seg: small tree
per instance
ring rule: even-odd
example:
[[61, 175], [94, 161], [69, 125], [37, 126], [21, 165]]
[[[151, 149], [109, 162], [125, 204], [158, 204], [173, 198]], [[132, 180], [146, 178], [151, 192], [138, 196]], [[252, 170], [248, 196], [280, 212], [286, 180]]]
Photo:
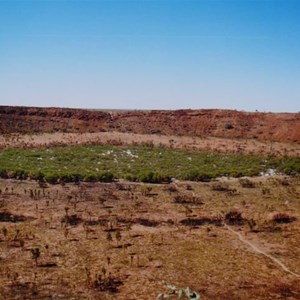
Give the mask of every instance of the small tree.
[[251, 220], [247, 220], [247, 223], [249, 227], [250, 231], [254, 231], [255, 227], [256, 227], [256, 223], [254, 219], [249, 219]]
[[69, 207], [66, 207], [64, 208], [66, 217], [68, 217], [68, 215]]
[[3, 236], [6, 237], [8, 234], [8, 229], [5, 227], [3, 227], [1, 231], [2, 231]]
[[39, 256], [40, 258], [40, 252], [39, 248], [33, 248], [32, 250], [31, 248], [32, 258], [33, 260], [34, 258], [35, 262], [35, 263], [37, 267], [37, 263]]
[[122, 238], [120, 230], [117, 230], [116, 233], [116, 239], [118, 242], [119, 243], [120, 242]]
[[107, 232], [107, 234], [106, 238], [109, 243], [111, 243], [113, 239], [111, 233], [109, 232]]
[[69, 233], [69, 229], [66, 227], [64, 230], [64, 235], [67, 240]]

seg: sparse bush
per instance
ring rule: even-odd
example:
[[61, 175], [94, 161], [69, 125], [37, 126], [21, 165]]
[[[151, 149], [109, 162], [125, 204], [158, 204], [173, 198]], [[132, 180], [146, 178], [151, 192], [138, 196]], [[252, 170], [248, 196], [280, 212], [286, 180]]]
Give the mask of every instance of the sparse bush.
[[278, 179], [278, 181], [281, 185], [285, 186], [289, 186], [290, 184], [287, 178], [282, 178], [284, 179]]
[[116, 181], [115, 185], [114, 185], [117, 190], [122, 191], [131, 191], [133, 188], [133, 186], [129, 184], [124, 184], [117, 182]]
[[110, 274], [106, 277], [105, 274], [107, 273], [102, 271], [102, 274], [98, 275], [92, 284], [92, 287], [100, 291], [104, 291], [103, 292], [107, 291], [113, 293], [117, 293], [118, 291], [118, 287], [123, 284], [123, 282]]
[[247, 223], [251, 232], [254, 232], [255, 230], [256, 225], [257, 225], [254, 219], [249, 219], [251, 220], [247, 220]]
[[262, 190], [262, 194], [265, 195], [270, 195], [271, 191], [270, 188], [266, 187], [263, 187]]
[[234, 210], [233, 211], [229, 211], [225, 216], [225, 222], [230, 225], [242, 225], [244, 221], [244, 218], [243, 220], [241, 212]]
[[159, 222], [152, 220], [142, 218], [138, 218], [134, 220], [134, 222], [144, 226], [151, 227], [155, 227], [159, 225]]
[[224, 127], [224, 128], [228, 130], [233, 129], [234, 129], [234, 125], [230, 123], [226, 123]]
[[186, 226], [192, 226], [190, 227], [200, 226], [208, 224], [219, 226], [221, 226], [223, 221], [221, 218], [217, 217], [204, 217], [200, 218], [187, 218], [180, 221], [180, 223]]
[[255, 183], [250, 180], [251, 179], [246, 178], [243, 178], [239, 179], [239, 181], [240, 185], [244, 188], [255, 188]]
[[0, 222], [10, 222], [14, 223], [18, 222], [22, 222], [26, 221], [26, 217], [21, 215], [15, 215], [8, 212], [0, 212]]
[[189, 191], [193, 190], [193, 187], [189, 184], [186, 185], [186, 190], [190, 190]]
[[178, 188], [173, 184], [169, 184], [169, 186], [168, 184], [164, 190], [169, 192], [170, 193], [174, 193], [178, 192]]
[[278, 213], [276, 214], [272, 217], [272, 221], [275, 223], [281, 224], [286, 223], [290, 223], [296, 220], [296, 218], [285, 213]]
[[214, 191], [227, 191], [225, 192], [231, 191], [231, 189], [227, 183], [223, 182], [216, 182], [218, 183], [214, 183], [211, 188]]
[[82, 221], [82, 219], [78, 216], [76, 214], [70, 215], [70, 216], [66, 214], [61, 220], [61, 223], [64, 223], [75, 226], [81, 223]]
[[204, 203], [203, 202], [201, 198], [196, 196], [184, 195], [176, 195], [174, 198], [174, 203], [181, 204], [196, 204], [200, 205]]
[[[3, 208], [7, 206], [7, 201], [4, 199], [0, 199], [0, 208]], [[2, 192], [0, 188], [0, 190], [0, 195]]]

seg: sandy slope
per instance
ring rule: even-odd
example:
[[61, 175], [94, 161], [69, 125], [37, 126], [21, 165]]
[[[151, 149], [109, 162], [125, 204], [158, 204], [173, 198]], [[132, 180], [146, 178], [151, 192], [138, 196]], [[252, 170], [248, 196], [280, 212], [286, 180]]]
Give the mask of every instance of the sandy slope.
[[241, 139], [230, 139], [210, 137], [204, 138], [184, 136], [169, 136], [153, 134], [139, 134], [116, 132], [79, 133], [59, 133], [43, 133], [30, 135], [24, 134], [0, 135], [0, 148], [21, 147], [36, 147], [56, 145], [69, 145], [93, 143], [98, 144], [106, 144], [106, 143], [126, 145], [137, 144], [152, 144], [156, 146], [165, 146], [180, 149], [221, 152], [228, 152], [250, 154], [267, 154], [300, 156], [300, 146], [297, 144], [291, 144], [268, 141], [264, 142], [253, 139], [249, 140]]

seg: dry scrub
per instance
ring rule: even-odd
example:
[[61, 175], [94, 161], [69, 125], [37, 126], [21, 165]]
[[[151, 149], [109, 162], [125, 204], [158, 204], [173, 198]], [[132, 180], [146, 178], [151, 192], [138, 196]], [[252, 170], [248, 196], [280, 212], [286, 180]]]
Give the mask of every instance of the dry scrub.
[[[135, 184], [126, 182], [112, 183], [82, 183], [51, 186], [30, 181], [0, 180], [0, 210], [2, 217], [0, 221], [0, 294], [3, 299], [45, 299], [50, 297], [68, 299], [154, 299], [164, 288], [165, 282], [180, 287], [189, 287], [201, 295], [201, 299], [264, 299], [283, 298], [287, 293], [290, 299], [300, 299], [300, 281], [294, 274], [300, 272], [299, 232], [300, 194], [299, 178], [253, 178], [254, 188], [245, 188], [235, 179], [220, 182], [230, 190], [235, 190], [235, 194], [213, 188], [216, 182], [204, 183], [180, 182], [164, 185]], [[226, 228], [226, 214], [232, 211], [239, 212], [243, 222], [231, 222], [230, 228], [268, 256], [261, 255], [239, 241], [237, 236]], [[289, 223], [275, 223], [272, 218], [281, 212], [295, 218]], [[289, 274], [268, 257], [276, 258], [289, 270]], [[255, 228], [249, 226], [248, 220], [253, 220]]]

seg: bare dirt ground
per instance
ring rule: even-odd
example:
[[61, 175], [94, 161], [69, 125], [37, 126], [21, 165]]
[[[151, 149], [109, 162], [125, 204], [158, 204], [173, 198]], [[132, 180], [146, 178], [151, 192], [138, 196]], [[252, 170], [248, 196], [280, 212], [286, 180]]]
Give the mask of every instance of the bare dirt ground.
[[98, 132], [96, 133], [58, 133], [22, 134], [18, 134], [0, 135], [0, 149], [4, 149], [12, 147], [29, 148], [42, 147], [46, 147], [58, 145], [98, 144], [128, 145], [137, 144], [151, 144], [155, 146], [164, 146], [172, 148], [185, 150], [228, 153], [250, 154], [259, 155], [277, 155], [300, 156], [300, 145], [296, 143], [288, 143], [264, 141], [241, 139], [234, 139], [210, 137], [204, 138], [184, 136], [168, 136], [153, 134], [139, 134], [116, 132]]
[[[107, 184], [101, 183], [87, 183], [59, 185], [41, 185], [32, 181], [0, 180], [0, 212], [0, 299], [153, 299], [165, 289], [165, 282], [180, 287], [189, 287], [201, 294], [201, 299], [300, 299], [300, 252], [299, 245], [300, 185], [299, 178], [261, 177], [250, 180], [255, 184], [255, 188], [243, 188], [237, 179], [219, 179], [218, 183], [223, 185], [223, 191], [218, 190], [215, 182], [205, 183], [179, 182], [175, 184], [159, 185], [136, 184], [125, 182]], [[241, 223], [224, 225], [224, 213], [238, 209], [244, 219]], [[290, 223], [273, 223], [271, 218], [278, 213], [284, 213], [296, 218]], [[260, 253], [257, 249], [276, 259], [287, 268], [289, 272], [268, 257]], [[35, 247], [39, 249], [40, 255], [35, 263], [32, 252]], [[237, 236], [236, 232], [255, 247], [251, 247]], [[250, 220], [255, 221], [255, 225], [249, 225]]]

